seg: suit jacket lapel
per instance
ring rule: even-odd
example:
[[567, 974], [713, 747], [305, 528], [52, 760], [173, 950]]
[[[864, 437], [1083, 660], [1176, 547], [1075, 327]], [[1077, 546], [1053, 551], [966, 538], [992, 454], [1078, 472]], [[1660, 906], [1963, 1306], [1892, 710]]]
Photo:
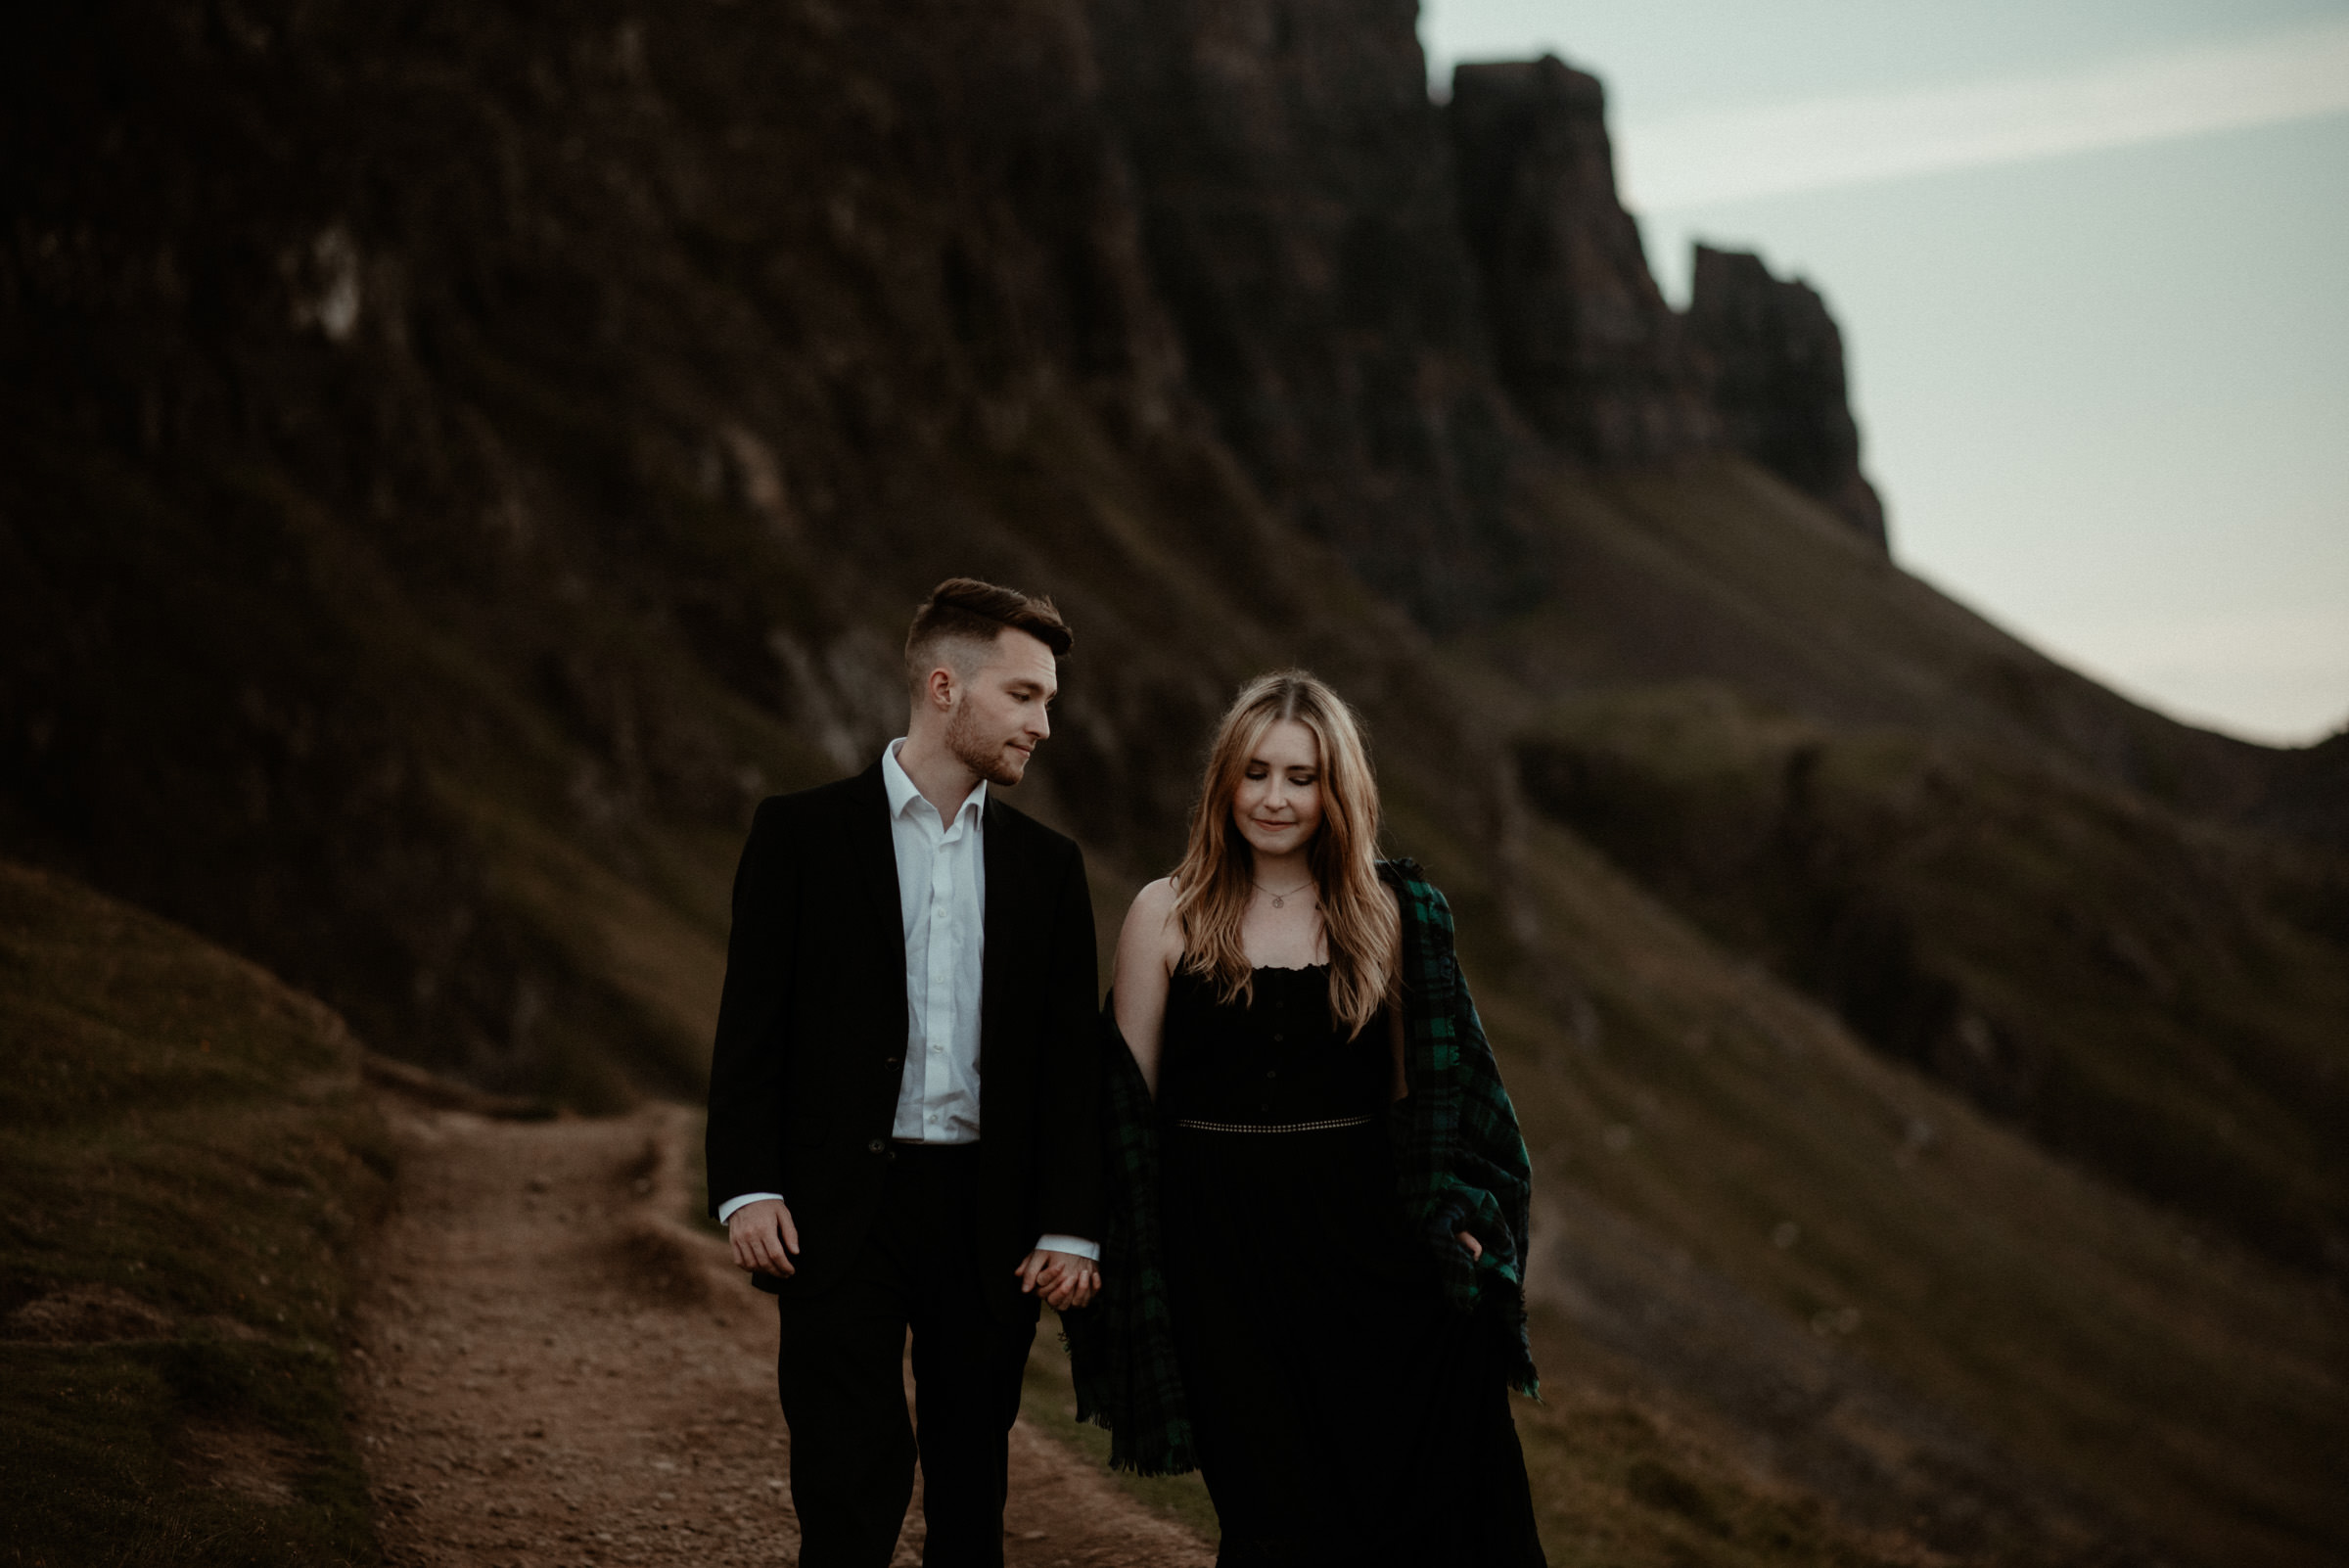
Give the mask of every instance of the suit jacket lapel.
[[850, 813], [848, 852], [853, 889], [847, 903], [852, 917], [863, 920], [871, 927], [874, 947], [886, 969], [886, 991], [895, 1000], [881, 1005], [893, 1008], [898, 1023], [890, 1036], [901, 1046], [908, 1033], [903, 916], [888, 799], [879, 761], [856, 780], [856, 802]]
[[1017, 959], [1035, 918], [1035, 892], [1030, 882], [1028, 858], [1016, 853], [1015, 830], [991, 788], [983, 810], [986, 876], [985, 939], [981, 1001], [981, 1041], [983, 1065], [999, 1033], [996, 1024], [1018, 969]]

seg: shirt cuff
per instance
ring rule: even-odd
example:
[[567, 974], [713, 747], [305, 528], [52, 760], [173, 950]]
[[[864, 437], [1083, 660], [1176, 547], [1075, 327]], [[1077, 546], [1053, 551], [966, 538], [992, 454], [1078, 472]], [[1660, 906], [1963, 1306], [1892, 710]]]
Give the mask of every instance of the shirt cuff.
[[770, 1192], [755, 1192], [734, 1197], [720, 1204], [716, 1212], [717, 1221], [721, 1224], [726, 1223], [734, 1213], [752, 1202], [770, 1199], [781, 1202], [782, 1194]]
[[1046, 1234], [1037, 1239], [1035, 1250], [1055, 1251], [1097, 1262], [1100, 1256], [1100, 1248], [1095, 1242], [1082, 1238], [1061, 1234]]

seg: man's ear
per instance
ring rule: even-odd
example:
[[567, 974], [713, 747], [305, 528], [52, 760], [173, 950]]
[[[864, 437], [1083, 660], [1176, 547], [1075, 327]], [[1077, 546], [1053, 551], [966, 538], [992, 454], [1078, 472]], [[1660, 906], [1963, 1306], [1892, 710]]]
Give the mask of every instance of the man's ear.
[[932, 669], [925, 680], [923, 694], [925, 705], [934, 710], [942, 712], [951, 709], [956, 701], [958, 685], [956, 676], [950, 667], [942, 665]]

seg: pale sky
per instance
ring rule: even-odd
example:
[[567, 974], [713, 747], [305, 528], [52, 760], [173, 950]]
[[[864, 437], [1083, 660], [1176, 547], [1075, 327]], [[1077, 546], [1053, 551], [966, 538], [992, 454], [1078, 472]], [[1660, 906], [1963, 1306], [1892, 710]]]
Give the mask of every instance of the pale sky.
[[1422, 0], [1421, 34], [1439, 83], [1454, 61], [1556, 54], [1606, 81], [1621, 174], [1667, 294], [1683, 300], [1692, 239], [1748, 250], [1819, 288], [1844, 328], [1868, 471], [1887, 498], [1895, 554], [1903, 563], [2052, 654], [2177, 716], [2258, 740], [2304, 743], [2349, 723], [2349, 0]]

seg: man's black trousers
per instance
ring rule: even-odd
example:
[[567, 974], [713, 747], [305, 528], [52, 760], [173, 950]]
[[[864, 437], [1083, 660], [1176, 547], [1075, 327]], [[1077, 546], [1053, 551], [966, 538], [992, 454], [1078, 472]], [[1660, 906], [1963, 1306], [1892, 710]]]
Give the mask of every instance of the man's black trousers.
[[[890, 1561], [909, 1502], [917, 1454], [923, 1477], [927, 1568], [995, 1568], [1000, 1565], [1009, 1430], [1018, 1414], [1024, 1366], [1036, 1332], [1036, 1309], [1029, 1297], [1016, 1326], [991, 1315], [981, 1288], [976, 1242], [977, 1146], [898, 1144], [887, 1167], [885, 1195], [874, 1227], [843, 1279], [812, 1299], [781, 1291], [778, 1389], [791, 1436], [791, 1489], [802, 1534], [801, 1568], [881, 1568]], [[916, 1419], [909, 1423], [900, 1364], [911, 1329]]]

